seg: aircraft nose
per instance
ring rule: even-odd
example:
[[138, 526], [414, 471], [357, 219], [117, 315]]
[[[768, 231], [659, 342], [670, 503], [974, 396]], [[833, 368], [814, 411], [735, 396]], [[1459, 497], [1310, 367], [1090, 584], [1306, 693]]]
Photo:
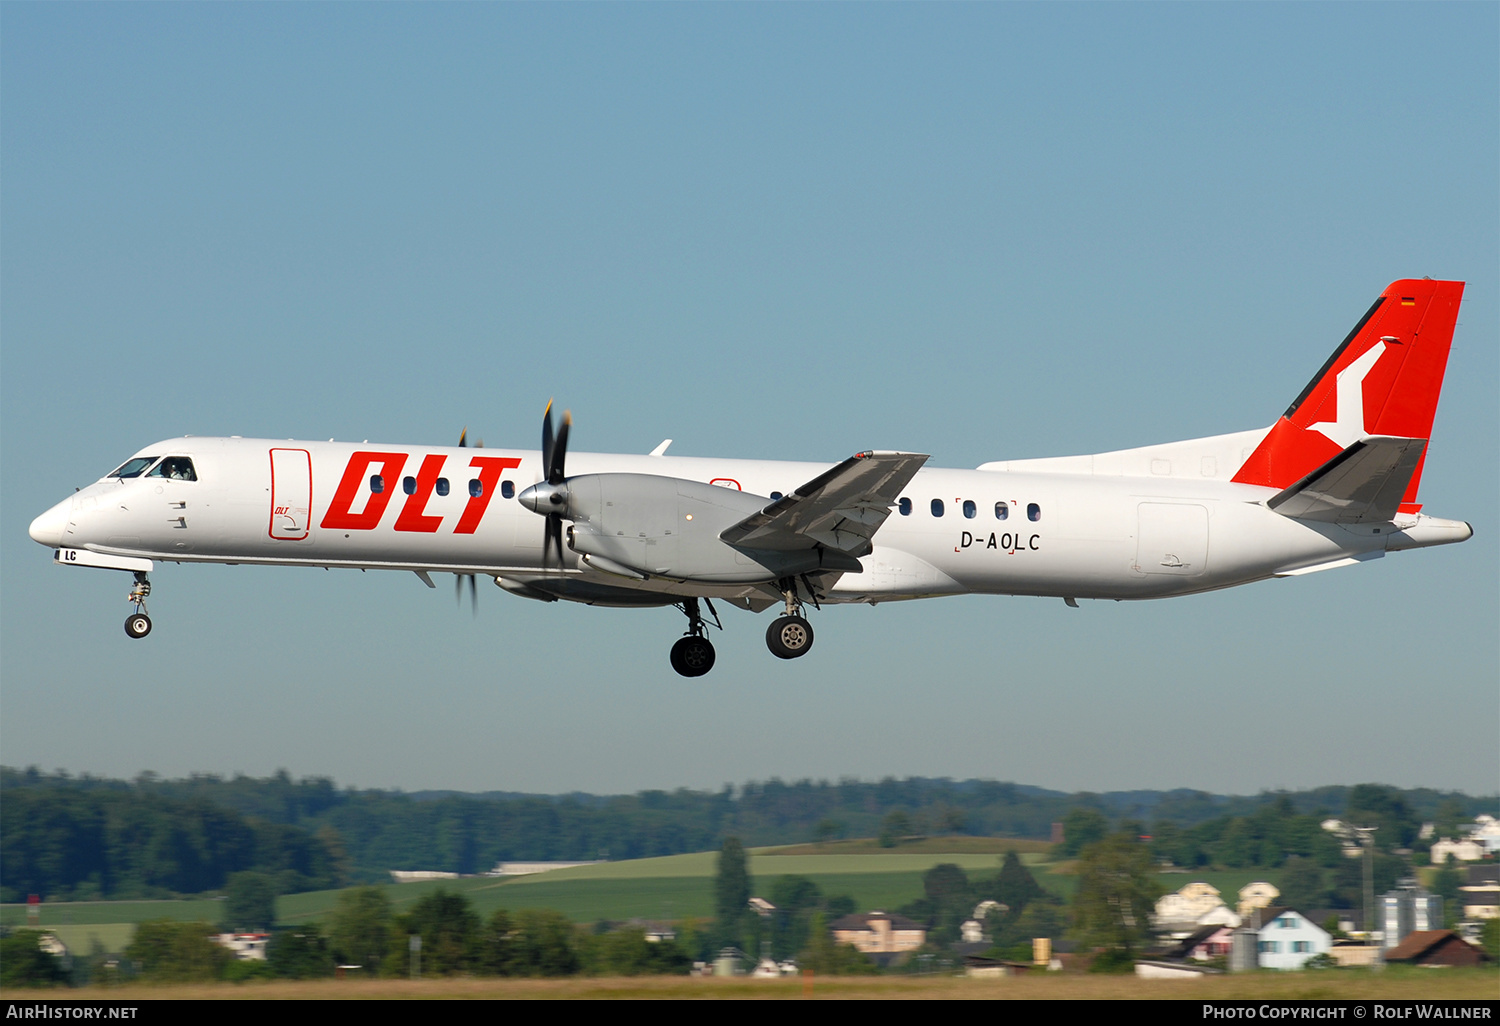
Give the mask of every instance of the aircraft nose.
[[29, 529], [30, 537], [37, 542], [52, 548], [57, 548], [63, 545], [69, 518], [70, 503], [65, 501], [53, 507], [33, 520]]

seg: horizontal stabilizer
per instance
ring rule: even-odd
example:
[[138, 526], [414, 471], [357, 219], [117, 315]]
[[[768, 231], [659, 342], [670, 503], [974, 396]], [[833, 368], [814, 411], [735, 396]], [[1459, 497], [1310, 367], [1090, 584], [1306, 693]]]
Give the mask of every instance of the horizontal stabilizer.
[[1288, 517], [1319, 522], [1347, 524], [1391, 522], [1396, 515], [1403, 496], [1425, 453], [1427, 440], [1418, 438], [1370, 437], [1355, 442], [1317, 469], [1271, 498], [1267, 505], [1274, 511]]

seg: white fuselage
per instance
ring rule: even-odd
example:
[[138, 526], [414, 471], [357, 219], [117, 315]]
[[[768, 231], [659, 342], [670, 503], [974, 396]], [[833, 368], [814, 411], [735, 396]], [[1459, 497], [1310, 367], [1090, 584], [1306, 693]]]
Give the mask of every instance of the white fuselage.
[[[1095, 456], [989, 464], [978, 470], [924, 468], [913, 478], [861, 563], [865, 571], [838, 576], [825, 596], [831, 602], [872, 602], [964, 593], [1137, 600], [1197, 592], [1379, 556], [1388, 550], [1463, 540], [1471, 533], [1465, 524], [1410, 514], [1382, 526], [1323, 524], [1284, 517], [1265, 506], [1275, 490], [1231, 482], [1233, 470], [1266, 432], [1257, 431]], [[519, 582], [566, 575], [664, 596], [744, 597], [755, 587], [657, 579], [635, 583], [590, 569], [568, 550], [561, 569], [544, 561], [542, 519], [515, 500], [520, 492], [543, 478], [538, 451], [186, 437], [149, 446], [138, 455], [190, 457], [196, 479], [107, 477], [79, 491], [35, 520], [32, 537], [58, 550], [155, 561], [276, 564], [484, 574]], [[826, 464], [581, 453], [568, 456], [569, 474], [633, 473], [713, 483], [761, 496], [778, 497], [828, 469]]]

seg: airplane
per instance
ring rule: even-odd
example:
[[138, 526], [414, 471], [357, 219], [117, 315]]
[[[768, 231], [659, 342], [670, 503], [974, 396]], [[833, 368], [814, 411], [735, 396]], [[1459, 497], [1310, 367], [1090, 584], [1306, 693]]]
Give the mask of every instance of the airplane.
[[784, 660], [805, 656], [815, 641], [806, 608], [977, 593], [1123, 601], [1184, 595], [1352, 565], [1397, 551], [1465, 541], [1474, 533], [1469, 523], [1422, 514], [1417, 493], [1464, 284], [1423, 278], [1390, 284], [1278, 420], [1267, 428], [1092, 455], [988, 462], [973, 470], [927, 468], [927, 454], [869, 450], [834, 464], [667, 456], [670, 438], [645, 455], [568, 453], [571, 416], [554, 432], [550, 402], [544, 413], [540, 451], [447, 447], [188, 436], [154, 443], [35, 519], [30, 537], [53, 550], [55, 563], [132, 572], [127, 635], [143, 639], [153, 629], [145, 605], [155, 564], [196, 562], [409, 570], [431, 589], [433, 573], [454, 573], [457, 588], [482, 574], [514, 596], [616, 607], [677, 606], [689, 623], [670, 651], [670, 665], [685, 677], [707, 674], [716, 658], [707, 627], [723, 628], [713, 600], [757, 613], [781, 606], [765, 635], [770, 652]]

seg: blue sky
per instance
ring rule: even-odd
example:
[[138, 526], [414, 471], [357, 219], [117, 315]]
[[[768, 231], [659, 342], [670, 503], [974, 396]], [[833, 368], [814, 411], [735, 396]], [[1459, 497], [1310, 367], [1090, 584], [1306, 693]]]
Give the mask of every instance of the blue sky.
[[[1191, 787], [1231, 793], [1371, 780], [1493, 793], [1500, 778], [1499, 524], [1500, 9], [1491, 4], [489, 5], [0, 5], [0, 9], [0, 762], [112, 775], [291, 771], [358, 786], [613, 792], [770, 778], [917, 775], [1008, 779], [1073, 790]], [[464, 426], [493, 445], [533, 446], [548, 397], [575, 411], [574, 449], [643, 452], [672, 436], [674, 454], [836, 461], [864, 447], [932, 452], [935, 466], [1097, 451], [1264, 426], [1277, 417], [1387, 282], [1426, 275], [1469, 282], [1421, 493], [1428, 512], [1472, 522], [1470, 543], [1196, 598], [1129, 605], [979, 597], [823, 611], [813, 654], [786, 664], [764, 651], [765, 618], [728, 610], [714, 673], [689, 682], [666, 665], [680, 614], [532, 604], [485, 587], [477, 619], [406, 574], [182, 566], [156, 572], [149, 641], [124, 637], [125, 575], [59, 568], [25, 533], [30, 518], [149, 442], [183, 433], [450, 443]]]

